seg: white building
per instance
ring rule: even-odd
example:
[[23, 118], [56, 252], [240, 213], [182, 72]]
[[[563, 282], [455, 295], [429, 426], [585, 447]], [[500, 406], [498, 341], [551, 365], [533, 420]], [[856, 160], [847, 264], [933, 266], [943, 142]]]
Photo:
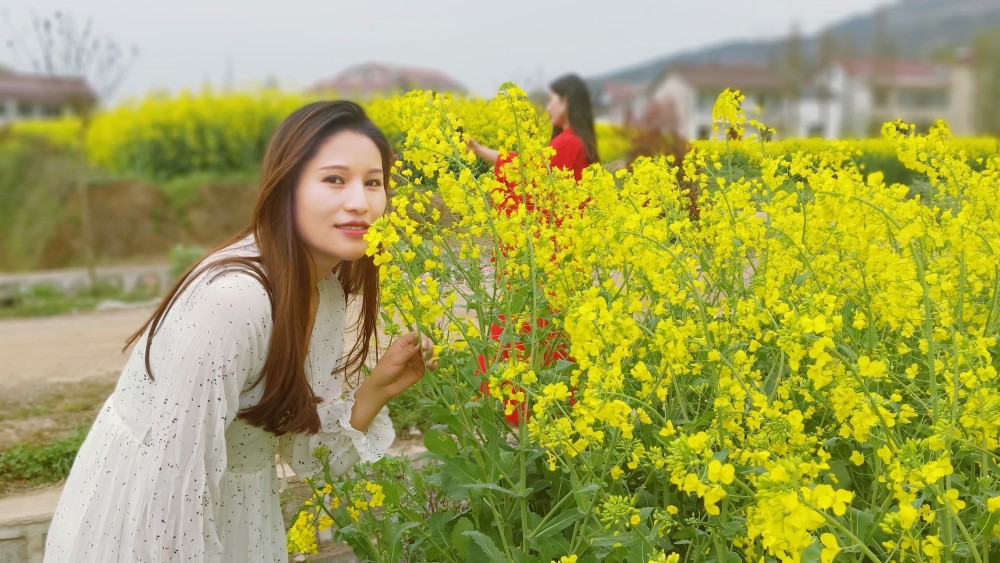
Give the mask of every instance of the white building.
[[10, 73], [0, 75], [0, 125], [19, 120], [48, 117], [58, 117], [65, 114], [76, 113], [85, 108], [93, 106], [97, 101], [97, 97], [84, 79], [75, 77], [56, 77], [44, 75]]
[[707, 139], [713, 136], [712, 109], [719, 95], [726, 89], [738, 89], [745, 97], [743, 105], [748, 117], [758, 120], [776, 129], [779, 136], [793, 136], [799, 133], [797, 106], [786, 81], [776, 72], [766, 67], [743, 65], [713, 65], [672, 66], [652, 83], [649, 89], [649, 104], [666, 108], [675, 116], [677, 133], [688, 139]]
[[900, 119], [925, 131], [937, 119], [946, 119], [955, 135], [970, 135], [976, 133], [973, 121], [974, 101], [974, 78], [971, 67], [965, 60], [946, 66], [919, 60], [905, 59], [887, 60], [857, 58], [833, 61], [813, 79], [817, 89], [827, 94], [809, 100], [803, 108], [803, 112], [819, 113], [824, 119], [823, 136], [831, 138], [877, 136], [884, 122]]
[[602, 84], [601, 89], [593, 96], [593, 103], [596, 121], [619, 125], [630, 124], [645, 113], [648, 100], [646, 96], [647, 85], [643, 83], [613, 81]]
[[900, 119], [925, 131], [936, 120], [945, 119], [956, 136], [977, 134], [974, 120], [976, 84], [972, 66], [967, 59], [945, 65], [910, 59], [885, 60], [856, 58], [837, 60], [823, 68], [798, 90], [771, 68], [749, 65], [687, 65], [668, 68], [640, 95], [635, 85], [610, 83], [597, 96], [600, 117], [613, 123], [675, 132], [688, 139], [707, 139], [713, 135], [712, 108], [720, 93], [727, 88], [740, 90], [745, 97], [743, 106], [747, 116], [774, 128], [778, 138], [801, 137], [843, 138], [878, 136], [884, 122]]

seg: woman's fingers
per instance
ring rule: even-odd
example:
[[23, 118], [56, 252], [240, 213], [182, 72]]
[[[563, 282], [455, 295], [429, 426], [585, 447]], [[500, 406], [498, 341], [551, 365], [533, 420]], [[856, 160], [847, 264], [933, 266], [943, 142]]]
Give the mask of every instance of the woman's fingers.
[[422, 373], [424, 367], [432, 370], [436, 369], [438, 364], [434, 357], [434, 343], [432, 339], [415, 331], [405, 334], [392, 343], [390, 347], [396, 347], [400, 363], [407, 366]]
[[429, 369], [436, 369], [438, 363], [433, 359], [434, 349], [434, 343], [432, 339], [426, 336], [413, 332], [413, 337], [412, 344], [415, 348], [413, 356], [423, 363], [423, 365]]

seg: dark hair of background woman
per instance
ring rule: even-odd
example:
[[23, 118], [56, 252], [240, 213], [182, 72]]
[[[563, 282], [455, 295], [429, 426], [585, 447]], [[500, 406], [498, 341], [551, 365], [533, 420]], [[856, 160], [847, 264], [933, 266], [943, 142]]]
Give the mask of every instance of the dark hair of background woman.
[[[262, 164], [258, 201], [249, 227], [209, 252], [207, 256], [254, 233], [259, 255], [250, 257], [231, 257], [192, 266], [170, 290], [150, 319], [128, 340], [127, 345], [137, 340], [149, 326], [151, 335], [146, 344], [146, 365], [149, 378], [153, 377], [149, 361], [153, 336], [177, 294], [185, 289], [199, 273], [209, 268], [236, 266], [255, 276], [263, 285], [271, 300], [273, 326], [265, 361], [258, 384], [264, 379], [264, 392], [258, 404], [241, 412], [239, 416], [248, 422], [279, 435], [289, 432], [318, 432], [320, 424], [316, 406], [319, 401], [309, 383], [304, 367], [308, 350], [311, 285], [311, 259], [295, 220], [295, 191], [304, 165], [313, 158], [325, 140], [341, 131], [354, 131], [370, 138], [381, 153], [384, 186], [388, 189], [393, 152], [384, 135], [368, 118], [361, 107], [350, 101], [314, 102], [294, 112], [279, 125], [268, 146]], [[352, 262], [341, 261], [334, 269], [348, 297], [360, 294], [362, 299], [357, 340], [337, 369], [346, 375], [366, 363], [370, 341], [376, 336], [379, 272], [370, 255]]]
[[[583, 143], [585, 147], [588, 160], [592, 163], [596, 163], [600, 161], [597, 149], [593, 112], [589, 90], [582, 78], [575, 74], [568, 74], [557, 79], [550, 84], [550, 89], [555, 93], [565, 99], [567, 104], [568, 118], [570, 127]], [[562, 132], [562, 128], [554, 127], [552, 139]]]

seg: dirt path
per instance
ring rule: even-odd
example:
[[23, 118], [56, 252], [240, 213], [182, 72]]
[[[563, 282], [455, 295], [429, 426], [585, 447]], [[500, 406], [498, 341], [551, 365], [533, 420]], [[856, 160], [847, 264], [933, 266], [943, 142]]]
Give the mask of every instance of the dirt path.
[[0, 448], [17, 443], [31, 442], [62, 434], [77, 426], [90, 423], [100, 406], [111, 391], [127, 358], [121, 349], [126, 338], [140, 326], [153, 311], [151, 306], [119, 308], [57, 317], [0, 320]]
[[[0, 320], [0, 449], [18, 443], [34, 442], [63, 434], [81, 425], [90, 424], [105, 399], [112, 391], [128, 356], [121, 351], [125, 340], [146, 321], [155, 309], [152, 305], [117, 308], [77, 314], [42, 318]], [[353, 305], [348, 311], [349, 319], [358, 313]], [[353, 344], [354, 334], [344, 335]], [[383, 337], [383, 345], [389, 340]]]
[[25, 387], [80, 381], [95, 378], [116, 379], [127, 358], [121, 350], [125, 340], [150, 316], [153, 310], [152, 306], [130, 307], [55, 317], [2, 320], [0, 326], [0, 393], [17, 392]]

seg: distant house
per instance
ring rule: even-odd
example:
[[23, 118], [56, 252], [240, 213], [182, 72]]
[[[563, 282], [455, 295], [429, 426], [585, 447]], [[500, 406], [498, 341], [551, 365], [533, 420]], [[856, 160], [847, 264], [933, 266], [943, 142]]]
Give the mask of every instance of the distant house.
[[779, 135], [790, 135], [798, 133], [797, 106], [785, 80], [775, 71], [766, 67], [750, 65], [731, 65], [711, 64], [703, 65], [673, 66], [665, 70], [649, 87], [649, 104], [667, 108], [675, 116], [677, 132], [688, 139], [707, 139], [713, 136], [712, 108], [719, 95], [727, 88], [740, 90], [745, 97], [743, 106], [749, 117], [757, 119], [776, 129]]
[[435, 70], [394, 65], [383, 63], [370, 62], [349, 67], [331, 78], [319, 82], [310, 89], [317, 92], [327, 92], [331, 91], [343, 96], [364, 99], [384, 95], [393, 95], [416, 89], [458, 93], [463, 93], [467, 90], [458, 82], [440, 71]]
[[629, 124], [644, 113], [647, 101], [646, 94], [647, 87], [644, 83], [612, 81], [603, 83], [593, 97], [595, 116], [596, 120], [617, 125]]
[[2, 73], [0, 77], [0, 125], [19, 120], [46, 117], [56, 117], [79, 111], [83, 108], [92, 106], [97, 103], [97, 96], [84, 79], [76, 77], [58, 77], [43, 75], [12, 73]]
[[937, 119], [946, 119], [955, 135], [973, 134], [976, 130], [973, 121], [975, 83], [971, 67], [966, 60], [949, 65], [934, 64], [923, 60], [895, 59], [854, 58], [833, 61], [815, 77], [814, 83], [825, 95], [803, 108], [804, 112], [826, 112], [822, 135], [832, 138], [877, 135], [883, 122], [899, 119], [914, 124], [924, 130]]

